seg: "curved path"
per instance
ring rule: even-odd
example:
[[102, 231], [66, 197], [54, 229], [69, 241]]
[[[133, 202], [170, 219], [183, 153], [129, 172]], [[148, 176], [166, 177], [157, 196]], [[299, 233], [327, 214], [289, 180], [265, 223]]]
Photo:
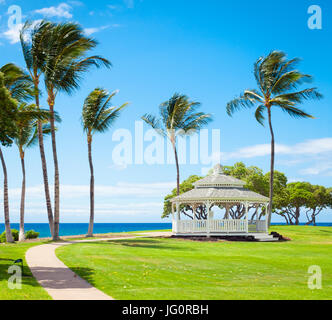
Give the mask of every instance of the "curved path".
[[30, 248], [26, 254], [26, 261], [33, 275], [41, 286], [45, 288], [49, 295], [55, 300], [115, 300], [96, 288], [70, 270], [63, 262], [58, 259], [55, 253], [56, 249], [62, 246], [77, 243], [107, 241], [122, 240], [139, 238], [167, 236], [171, 235], [171, 233], [161, 232], [153, 232], [149, 233], [143, 233], [139, 236], [113, 238], [89, 240], [66, 242], [51, 243]]

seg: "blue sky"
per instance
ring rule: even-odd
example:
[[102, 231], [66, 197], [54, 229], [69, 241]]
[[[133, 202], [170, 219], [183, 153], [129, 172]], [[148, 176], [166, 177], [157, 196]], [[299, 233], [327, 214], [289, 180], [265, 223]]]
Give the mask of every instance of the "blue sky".
[[[169, 98], [175, 92], [181, 92], [202, 103], [202, 110], [213, 114], [215, 120], [207, 128], [221, 130], [221, 142], [222, 162], [227, 165], [240, 161], [269, 170], [269, 149], [270, 137], [267, 129], [257, 124], [251, 111], [243, 111], [230, 118], [226, 115], [225, 104], [245, 88], [255, 88], [252, 70], [256, 59], [274, 49], [286, 51], [290, 58], [302, 57], [301, 71], [314, 75], [315, 84], [325, 96], [324, 100], [306, 103], [303, 108], [315, 116], [316, 120], [295, 120], [275, 109], [273, 120], [276, 132], [277, 148], [276, 169], [286, 173], [291, 181], [305, 180], [315, 184], [332, 186], [332, 136], [331, 132], [332, 108], [331, 56], [332, 48], [332, 34], [331, 27], [332, 5], [330, 1], [280, 1], [276, 2], [252, 0], [248, 1], [121, 0], [113, 1], [18, 1], [0, 0], [0, 65], [11, 62], [24, 66], [16, 31], [8, 31], [8, 9], [12, 4], [22, 7], [23, 19], [35, 20], [46, 18], [56, 21], [74, 21], [80, 23], [88, 34], [96, 38], [100, 43], [95, 52], [109, 58], [115, 66], [110, 70], [93, 70], [87, 74], [78, 92], [71, 96], [60, 95], [55, 105], [63, 120], [57, 135], [62, 185], [62, 222], [88, 222], [88, 194], [89, 174], [86, 141], [81, 128], [80, 117], [83, 101], [90, 91], [99, 86], [111, 91], [119, 89], [119, 93], [114, 100], [114, 105], [129, 101], [130, 105], [110, 132], [94, 138], [94, 155], [96, 183], [96, 222], [160, 222], [163, 198], [175, 184], [175, 165], [130, 165], [122, 168], [113, 164], [112, 153], [117, 143], [112, 140], [112, 135], [117, 128], [134, 131], [135, 123], [145, 112], [156, 113], [158, 105]], [[31, 149], [26, 154], [28, 187], [26, 222], [47, 222], [42, 186], [42, 179], [38, 149]], [[14, 147], [5, 150], [10, 180], [11, 212], [12, 222], [18, 221], [19, 196], [21, 180], [20, 164], [17, 151]], [[312, 30], [308, 28], [308, 7], [314, 4], [322, 8], [322, 30]], [[187, 165], [180, 166], [183, 179], [192, 174], [201, 174], [206, 165]], [[50, 177], [52, 175], [50, 141], [47, 140], [47, 151]], [[332, 214], [327, 211], [319, 220], [332, 222]]]

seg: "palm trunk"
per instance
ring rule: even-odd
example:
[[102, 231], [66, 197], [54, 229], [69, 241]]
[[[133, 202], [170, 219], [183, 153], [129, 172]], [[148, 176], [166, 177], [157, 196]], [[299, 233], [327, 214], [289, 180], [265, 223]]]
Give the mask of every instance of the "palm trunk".
[[50, 101], [49, 99], [49, 104], [51, 116], [50, 120], [51, 128], [52, 144], [52, 148], [54, 164], [55, 175], [54, 178], [54, 227], [53, 240], [56, 241], [60, 239], [59, 235], [60, 213], [60, 190], [59, 171], [56, 142], [55, 127], [54, 101], [54, 98], [51, 97]]
[[[53, 236], [54, 226], [54, 222], [51, 201], [49, 187], [48, 176], [46, 159], [44, 145], [43, 132], [42, 128], [42, 124], [39, 120], [38, 125], [38, 136], [40, 153], [42, 166], [43, 178], [44, 184], [44, 188], [46, 203], [48, 217], [50, 230], [52, 236]], [[39, 94], [38, 92], [39, 82], [37, 79], [35, 82], [35, 88], [37, 92], [35, 96], [36, 105], [39, 109]]]
[[268, 224], [269, 228], [271, 225], [272, 214], [273, 204], [274, 184], [274, 174], [275, 154], [275, 138], [273, 129], [272, 124], [271, 108], [269, 106], [268, 109], [268, 118], [271, 135], [271, 160], [270, 179], [270, 201], [268, 213], [269, 217]]
[[6, 237], [6, 241], [9, 243], [14, 243], [10, 226], [9, 208], [8, 189], [8, 181], [7, 170], [6, 166], [1, 147], [0, 148], [0, 157], [2, 165], [4, 177], [4, 217], [5, 221]]
[[176, 146], [176, 142], [175, 139], [172, 139], [172, 143], [174, 151], [176, 164], [177, 174], [177, 196], [181, 195], [180, 194], [180, 174], [179, 163], [177, 150]]
[[24, 241], [25, 239], [24, 221], [25, 219], [24, 214], [25, 216], [25, 204], [26, 184], [26, 177], [25, 166], [24, 153], [21, 147], [20, 149], [20, 155], [22, 171], [22, 183], [21, 196], [20, 215], [20, 226], [19, 237], [19, 241]]
[[88, 233], [87, 237], [91, 237], [93, 236], [94, 222], [94, 170], [92, 156], [92, 138], [91, 134], [88, 134], [88, 154], [90, 170], [90, 176], [91, 174], [90, 181], [90, 220]]

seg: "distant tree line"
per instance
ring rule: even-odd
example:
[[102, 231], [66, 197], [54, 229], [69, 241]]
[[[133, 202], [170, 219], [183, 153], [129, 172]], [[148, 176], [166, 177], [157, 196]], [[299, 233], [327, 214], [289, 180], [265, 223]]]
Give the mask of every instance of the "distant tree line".
[[[317, 225], [317, 217], [327, 209], [332, 207], [332, 188], [328, 188], [318, 185], [313, 185], [308, 182], [295, 182], [289, 183], [285, 174], [276, 170], [274, 173], [274, 184], [273, 213], [284, 218], [287, 225], [299, 225], [300, 218], [304, 217], [307, 221], [307, 225]], [[242, 180], [246, 182], [245, 188], [268, 197], [270, 188], [270, 173], [264, 173], [261, 168], [254, 166], [247, 167], [243, 162], [239, 162], [232, 166], [224, 166], [224, 172], [225, 174]], [[180, 184], [180, 194], [190, 191], [194, 188], [194, 183], [204, 177], [193, 175]], [[164, 202], [164, 209], [162, 217], [165, 218], [171, 216], [171, 206], [170, 199], [177, 197], [177, 189], [174, 189], [171, 194], [166, 196]], [[230, 209], [230, 214], [233, 219], [242, 219], [245, 213], [241, 205], [237, 205]], [[207, 213], [204, 206], [201, 206], [196, 209], [196, 219], [207, 219]], [[191, 207], [183, 204], [180, 208], [182, 214], [193, 219], [193, 211]], [[257, 218], [257, 213], [260, 219], [266, 215], [266, 208], [263, 207], [260, 211], [256, 210], [250, 219]]]

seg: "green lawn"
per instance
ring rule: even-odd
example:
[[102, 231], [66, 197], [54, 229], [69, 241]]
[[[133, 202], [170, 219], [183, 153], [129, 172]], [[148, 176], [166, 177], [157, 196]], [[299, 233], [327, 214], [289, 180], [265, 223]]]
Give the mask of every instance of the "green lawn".
[[22, 244], [0, 244], [0, 300], [44, 300], [51, 299], [47, 293], [37, 282], [32, 276], [30, 270], [27, 266], [25, 260], [24, 261], [24, 275], [22, 279], [22, 290], [10, 290], [8, 287], [8, 280], [11, 275], [8, 274], [8, 268], [13, 265], [13, 260], [22, 259], [25, 259], [25, 254], [28, 249], [42, 243], [24, 243]]
[[[117, 299], [258, 299], [332, 299], [332, 228], [316, 227], [288, 227], [273, 227], [272, 230], [294, 239], [290, 242], [274, 243], [218, 242], [194, 242], [185, 240], [169, 239], [146, 239], [126, 240], [72, 245], [57, 249], [57, 255], [69, 267], [98, 288]], [[323, 274], [323, 289], [311, 291], [307, 286], [308, 276], [308, 268], [312, 265], [317, 265], [321, 267]]]
[[151, 230], [149, 231], [134, 231], [118, 233], [117, 233], [97, 234], [92, 237], [88, 237], [84, 236], [80, 237], [81, 236], [73, 237], [61, 237], [66, 241], [70, 241], [89, 240], [95, 240], [109, 238], [126, 237], [137, 236], [141, 236], [142, 233], [164, 232], [170, 232], [173, 230]]

